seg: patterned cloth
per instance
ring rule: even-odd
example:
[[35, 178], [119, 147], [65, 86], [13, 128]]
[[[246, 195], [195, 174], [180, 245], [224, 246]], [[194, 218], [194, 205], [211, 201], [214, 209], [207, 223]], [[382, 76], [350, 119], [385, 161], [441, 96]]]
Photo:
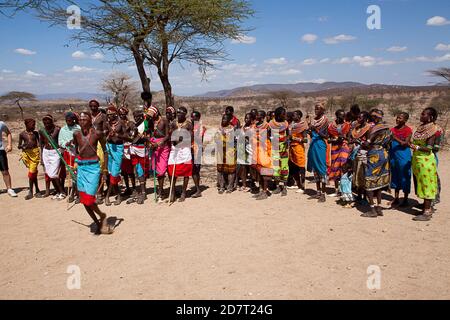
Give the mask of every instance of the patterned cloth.
[[[351, 124], [345, 121], [343, 124], [337, 124], [334, 122], [329, 125], [328, 130], [329, 135], [331, 140], [331, 165], [329, 171], [329, 179], [333, 181], [339, 181], [342, 175], [342, 169], [348, 160], [351, 151], [348, 145], [347, 139], [346, 137], [350, 130]], [[337, 142], [337, 138], [343, 138], [342, 142]]]
[[268, 140], [268, 123], [264, 121], [261, 125], [255, 125], [255, 133], [253, 139], [252, 147], [253, 153], [253, 162], [252, 166], [260, 175], [265, 176], [273, 176], [273, 167], [271, 155], [271, 143], [269, 138]]
[[[414, 175], [415, 189], [417, 196], [422, 199], [435, 200], [438, 194], [438, 186], [437, 165], [436, 156], [433, 152], [415, 151], [413, 152], [412, 163], [412, 170]], [[413, 134], [413, 144], [418, 146], [425, 147], [427, 146], [427, 142], [430, 138], [439, 134], [438, 128], [433, 124], [434, 126], [428, 126], [427, 130], [423, 132], [419, 132], [419, 131], [423, 125]]]
[[271, 130], [271, 134], [272, 140], [271, 139], [272, 151], [273, 171], [273, 176], [277, 178], [283, 182], [287, 182], [289, 174], [289, 155], [288, 138], [287, 136], [289, 125], [287, 121], [281, 123], [271, 120], [269, 126]]
[[303, 142], [297, 141], [293, 139], [304, 140], [306, 136], [306, 131], [308, 128], [307, 122], [303, 121], [299, 123], [293, 123], [290, 128], [291, 132], [292, 139], [289, 146], [289, 158], [292, 163], [296, 166], [300, 168], [305, 168], [306, 164], [305, 150], [305, 146]]
[[236, 172], [236, 150], [234, 138], [234, 127], [231, 125], [227, 127], [221, 127], [217, 133], [215, 138], [216, 140], [216, 151], [217, 171], [221, 173], [232, 174]]
[[378, 124], [373, 126], [369, 135], [371, 138], [369, 149], [367, 155], [367, 163], [365, 167], [365, 191], [375, 191], [389, 187], [390, 183], [390, 174], [389, 161], [387, 149], [391, 138], [391, 132], [387, 126], [383, 124]]

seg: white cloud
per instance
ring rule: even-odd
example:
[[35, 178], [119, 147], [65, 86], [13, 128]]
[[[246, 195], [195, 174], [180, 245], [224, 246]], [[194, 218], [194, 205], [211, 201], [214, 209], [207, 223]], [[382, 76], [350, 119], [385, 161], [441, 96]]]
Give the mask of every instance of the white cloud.
[[442, 26], [450, 24], [450, 21], [443, 17], [439, 16], [435, 16], [429, 19], [428, 19], [426, 24], [429, 26]]
[[369, 67], [375, 65], [376, 61], [376, 60], [374, 57], [370, 56], [355, 56], [354, 55], [353, 60], [361, 66], [365, 67]]
[[340, 64], [348, 64], [352, 63], [352, 59], [348, 57], [344, 57], [342, 58], [341, 58], [335, 61], [335, 63]]
[[75, 72], [89, 72], [94, 70], [94, 69], [82, 66], [80, 66], [74, 65], [73, 67], [65, 71], [66, 72], [70, 72], [68, 73]]
[[237, 38], [238, 39], [234, 39], [230, 42], [233, 44], [252, 44], [256, 43], [256, 37], [249, 36], [243, 35], [242, 35]]
[[407, 50], [408, 48], [405, 46], [393, 46], [389, 48], [386, 50], [389, 52], [403, 52]]
[[77, 51], [73, 52], [71, 56], [76, 59], [81, 59], [86, 58], [86, 54], [82, 51]]
[[326, 16], [322, 16], [318, 18], [318, 21], [321, 22], [327, 22], [328, 21], [328, 17]]
[[35, 55], [36, 53], [37, 52], [33, 51], [26, 49], [22, 48], [18, 48], [13, 51], [19, 54], [26, 55]]
[[381, 65], [393, 65], [398, 63], [398, 62], [390, 60], [384, 60], [380, 61], [376, 64]]
[[324, 42], [327, 44], [338, 44], [344, 42], [352, 41], [357, 39], [356, 37], [349, 35], [342, 34], [329, 38], [324, 39]]
[[320, 62], [321, 63], [326, 63], [330, 62], [330, 59], [328, 58], [323, 58], [325, 59], [321, 59]]
[[282, 75], [291, 75], [300, 74], [302, 73], [301, 70], [295, 69], [286, 69], [288, 70], [284, 70], [279, 73]]
[[2, 73], [13, 73], [13, 71], [11, 70], [4, 69], [3, 68]]
[[448, 45], [444, 44], [441, 43], [439, 44], [435, 47], [435, 50], [440, 51], [450, 51], [450, 44], [446, 44]]
[[297, 83], [316, 83], [320, 84], [325, 82], [328, 80], [320, 78], [319, 79], [307, 80], [298, 80]]
[[450, 61], [450, 53], [448, 53], [443, 56], [433, 57], [429, 57], [423, 56], [411, 58], [406, 59], [406, 62], [427, 62], [438, 63], [443, 62]]
[[274, 58], [268, 59], [264, 61], [266, 64], [281, 65], [287, 64], [287, 62], [286, 58], [282, 57], [278, 58]]
[[306, 34], [302, 36], [302, 41], [310, 44], [315, 42], [318, 38], [318, 36], [314, 34]]
[[4, 78], [0, 76], [0, 80], [4, 80]]
[[368, 67], [375, 65], [377, 61], [377, 59], [371, 56], [355, 56], [353, 57], [344, 57], [336, 60], [334, 63], [339, 64], [353, 64], [355, 63], [361, 65], [359, 66]]
[[317, 60], [312, 58], [308, 58], [310, 59], [306, 59], [301, 63], [304, 65], [313, 65], [317, 63]]
[[98, 52], [95, 53], [90, 56], [91, 58], [92, 59], [97, 60], [101, 60], [105, 57], [104, 56], [102, 53]]
[[25, 75], [28, 77], [41, 77], [45, 75], [34, 72], [30, 70], [26, 71]]

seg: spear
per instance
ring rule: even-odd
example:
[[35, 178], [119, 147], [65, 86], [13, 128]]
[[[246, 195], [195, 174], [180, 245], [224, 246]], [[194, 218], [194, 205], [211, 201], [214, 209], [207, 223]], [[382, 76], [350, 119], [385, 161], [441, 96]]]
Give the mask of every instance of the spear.
[[50, 144], [56, 151], [60, 159], [64, 164], [67, 170], [70, 174], [74, 182], [75, 181], [77, 180], [76, 175], [68, 164], [67, 164], [59, 150], [58, 146], [48, 134], [43, 125], [44, 124], [38, 123], [38, 126], [41, 131], [47, 139]]

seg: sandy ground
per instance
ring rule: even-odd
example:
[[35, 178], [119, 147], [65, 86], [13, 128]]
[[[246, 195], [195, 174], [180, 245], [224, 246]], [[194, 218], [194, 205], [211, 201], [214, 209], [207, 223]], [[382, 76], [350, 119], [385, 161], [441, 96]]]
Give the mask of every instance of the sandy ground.
[[[118, 207], [102, 208], [118, 226], [112, 236], [95, 236], [90, 229], [91, 220], [81, 205], [68, 209], [67, 203], [46, 199], [23, 200], [27, 189], [23, 189], [15, 200], [4, 193], [0, 194], [2, 225], [0, 229], [0, 299], [319, 299], [450, 299], [450, 229], [448, 191], [446, 183], [450, 177], [450, 154], [441, 154], [440, 172], [443, 182], [442, 202], [432, 221], [423, 223], [412, 222], [412, 209], [405, 212], [386, 209], [384, 217], [373, 220], [360, 218], [358, 209], [342, 209], [330, 198], [321, 205], [305, 196], [290, 192], [287, 198], [273, 196], [269, 201], [257, 202], [247, 194], [236, 192], [230, 195], [217, 195], [212, 178], [203, 180], [210, 186], [201, 199], [188, 199], [184, 204], [158, 205], [149, 200], [144, 206], [122, 204]], [[9, 158], [15, 188], [27, 187], [26, 170], [18, 160], [18, 155], [14, 152]], [[367, 286], [368, 275], [367, 270], [372, 264], [381, 268], [381, 289], [369, 290]], [[68, 289], [67, 282], [71, 274], [66, 272], [71, 265], [79, 266], [81, 289]], [[382, 204], [387, 208], [388, 195]]]

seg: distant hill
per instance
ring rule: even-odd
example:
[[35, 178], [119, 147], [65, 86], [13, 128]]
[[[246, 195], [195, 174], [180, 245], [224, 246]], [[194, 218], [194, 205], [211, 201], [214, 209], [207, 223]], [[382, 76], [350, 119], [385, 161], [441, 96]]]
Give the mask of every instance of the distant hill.
[[244, 96], [259, 95], [263, 95], [273, 91], [291, 91], [297, 93], [301, 93], [322, 91], [332, 89], [340, 89], [364, 87], [365, 84], [354, 82], [328, 82], [322, 83], [304, 82], [306, 83], [286, 84], [263, 84], [237, 88], [229, 90], [224, 90], [212, 92], [208, 92], [198, 96], [201, 97], [207, 97], [212, 98]]
[[37, 94], [36, 97], [39, 100], [90, 100], [92, 99], [103, 100], [107, 97], [106, 96], [105, 94], [97, 93], [77, 92], [79, 93], [65, 93], [43, 94]]
[[412, 90], [416, 88], [428, 88], [423, 86], [419, 87], [396, 85], [374, 84], [364, 84], [356, 82], [327, 82], [321, 83], [305, 82], [307, 83], [285, 84], [265, 84], [242, 87], [234, 88], [234, 89], [209, 92], [196, 97], [211, 98], [227, 98], [246, 97], [266, 95], [274, 91], [290, 91], [298, 94], [313, 93], [327, 93], [343, 91], [347, 92], [351, 90], [369, 92], [396, 90]]

